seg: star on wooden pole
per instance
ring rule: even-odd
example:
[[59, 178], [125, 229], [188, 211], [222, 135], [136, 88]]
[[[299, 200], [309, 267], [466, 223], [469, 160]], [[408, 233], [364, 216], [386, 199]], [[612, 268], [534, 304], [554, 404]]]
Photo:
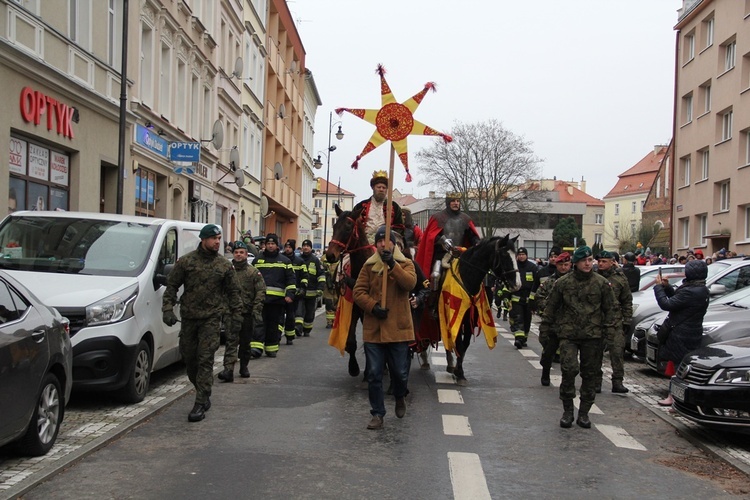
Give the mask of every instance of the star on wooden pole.
[[384, 76], [386, 72], [382, 65], [378, 65], [377, 72], [381, 80], [381, 109], [362, 109], [340, 108], [336, 109], [336, 113], [340, 115], [345, 111], [375, 125], [376, 129], [369, 141], [353, 163], [352, 168], [356, 169], [361, 158], [374, 150], [385, 142], [390, 141], [406, 171], [406, 182], [411, 182], [412, 178], [409, 172], [407, 140], [408, 135], [440, 136], [447, 142], [451, 142], [452, 138], [448, 135], [440, 132], [420, 122], [414, 118], [413, 114], [421, 103], [428, 90], [436, 91], [435, 83], [428, 82], [421, 91], [402, 103], [397, 102]]

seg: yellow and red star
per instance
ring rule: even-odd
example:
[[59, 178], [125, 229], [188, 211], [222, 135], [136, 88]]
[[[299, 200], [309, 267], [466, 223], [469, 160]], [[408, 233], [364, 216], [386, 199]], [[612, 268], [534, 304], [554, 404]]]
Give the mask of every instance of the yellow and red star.
[[409, 171], [408, 160], [407, 137], [411, 135], [419, 135], [440, 136], [447, 142], [451, 142], [452, 138], [448, 135], [440, 132], [414, 119], [413, 114], [421, 103], [428, 90], [436, 91], [435, 84], [430, 82], [426, 84], [422, 90], [403, 103], [397, 102], [384, 76], [385, 70], [382, 65], [378, 65], [377, 72], [381, 80], [381, 109], [361, 109], [339, 108], [335, 112], [340, 115], [346, 111], [358, 117], [375, 125], [376, 129], [365, 147], [352, 164], [352, 168], [356, 169], [361, 158], [387, 141], [391, 142], [406, 171], [406, 181], [410, 183], [412, 179]]

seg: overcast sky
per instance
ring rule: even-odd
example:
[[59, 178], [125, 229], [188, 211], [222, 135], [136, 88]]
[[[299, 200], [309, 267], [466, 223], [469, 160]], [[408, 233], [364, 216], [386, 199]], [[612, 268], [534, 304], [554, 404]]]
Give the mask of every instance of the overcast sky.
[[[541, 158], [544, 178], [587, 180], [587, 192], [600, 199], [615, 185], [618, 174], [628, 169], [659, 144], [669, 143], [672, 125], [675, 33], [673, 29], [682, 0], [536, 0], [532, 1], [448, 0], [289, 0], [289, 6], [306, 50], [306, 67], [312, 71], [323, 102], [317, 113], [314, 156], [328, 147], [329, 113], [337, 107], [380, 109], [380, 88], [375, 69], [380, 62], [387, 70], [386, 78], [398, 102], [403, 102], [432, 80], [437, 84], [437, 93], [429, 93], [414, 115], [416, 119], [447, 134], [456, 121], [471, 123], [497, 118], [509, 130], [531, 142], [536, 155]], [[346, 112], [339, 118], [334, 112], [333, 121], [343, 121], [344, 140], [331, 139], [338, 149], [331, 154], [330, 181], [356, 194], [358, 199], [370, 196], [369, 180], [373, 170], [388, 168], [389, 142], [363, 158], [356, 172], [349, 167], [376, 127]], [[425, 198], [430, 188], [424, 185], [415, 153], [440, 138], [412, 136], [408, 138], [412, 183], [406, 183], [403, 168], [397, 158], [395, 167], [396, 189]], [[325, 179], [326, 170], [325, 166], [316, 173]]]

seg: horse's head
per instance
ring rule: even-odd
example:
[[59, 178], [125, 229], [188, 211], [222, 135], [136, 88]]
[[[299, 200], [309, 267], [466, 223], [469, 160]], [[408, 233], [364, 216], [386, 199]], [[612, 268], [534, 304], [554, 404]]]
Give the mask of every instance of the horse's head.
[[520, 275], [517, 264], [515, 246], [518, 236], [511, 238], [509, 234], [502, 238], [498, 238], [494, 244], [495, 248], [492, 264], [492, 270], [495, 275], [500, 278], [511, 292], [518, 291], [521, 287], [521, 282]]
[[339, 260], [342, 253], [346, 250], [351, 249], [353, 243], [358, 241], [361, 224], [360, 222], [361, 210], [351, 211], [344, 211], [335, 203], [334, 208], [338, 219], [332, 228], [332, 238], [325, 253], [327, 262], [334, 262]]

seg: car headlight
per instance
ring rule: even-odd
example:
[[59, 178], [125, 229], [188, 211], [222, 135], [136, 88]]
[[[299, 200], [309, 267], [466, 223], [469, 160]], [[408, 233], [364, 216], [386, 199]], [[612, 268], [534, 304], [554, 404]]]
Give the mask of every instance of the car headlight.
[[742, 367], [738, 368], [725, 368], [718, 371], [711, 381], [711, 383], [718, 384], [750, 384], [750, 367]]
[[88, 326], [93, 326], [118, 322], [129, 318], [133, 316], [133, 305], [138, 293], [138, 284], [134, 284], [122, 290], [91, 305], [86, 308], [86, 322]]
[[703, 334], [706, 335], [711, 333], [726, 325], [729, 321], [711, 321], [703, 323]]

